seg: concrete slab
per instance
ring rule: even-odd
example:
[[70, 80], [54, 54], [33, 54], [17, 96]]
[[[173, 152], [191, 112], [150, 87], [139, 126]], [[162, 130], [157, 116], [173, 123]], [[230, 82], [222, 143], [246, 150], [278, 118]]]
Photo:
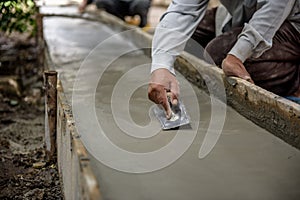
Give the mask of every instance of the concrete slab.
[[[117, 171], [107, 167], [95, 159], [92, 160], [94, 171], [97, 175], [104, 199], [202, 199], [300, 199], [300, 191], [297, 187], [300, 183], [300, 155], [299, 151], [243, 117], [227, 106], [226, 118], [222, 135], [211, 153], [203, 159], [198, 159], [198, 153], [211, 119], [211, 112], [210, 99], [207, 94], [195, 87], [191, 90], [188, 82], [180, 75], [179, 79], [182, 84], [182, 97], [192, 118], [193, 124], [191, 129], [184, 130], [184, 133], [189, 134], [196, 129], [197, 135], [192, 145], [184, 155], [173, 164], [163, 169], [150, 173], [136, 175]], [[95, 105], [99, 122], [113, 143], [126, 150], [139, 153], [152, 151], [162, 147], [171, 142], [177, 131], [161, 132], [148, 140], [132, 138], [125, 134], [115, 123], [111, 107], [111, 98], [113, 90], [122, 76], [138, 65], [149, 69], [150, 59], [139, 51], [128, 53], [122, 56], [117, 56], [123, 48], [131, 49], [133, 45], [121, 37], [95, 50], [93, 59], [86, 61], [85, 65], [90, 68], [90, 76], [99, 69], [106, 67], [104, 61], [111, 58], [115, 58], [101, 78], [96, 90]], [[71, 101], [72, 87], [76, 73], [85, 57], [96, 45], [115, 34], [115, 31], [103, 24], [76, 19], [46, 18], [44, 22], [45, 37], [48, 43], [53, 60], [59, 72], [68, 97]], [[143, 126], [149, 121], [148, 112], [152, 103], [146, 99], [146, 85], [142, 85], [134, 93], [129, 103], [130, 112], [134, 121]], [[200, 120], [195, 120], [194, 116], [198, 114], [194, 104], [189, 102], [193, 91], [197, 94], [200, 111]], [[134, 81], [147, 82], [148, 77], [143, 70], [136, 75]], [[124, 88], [130, 85], [132, 77], [124, 81]], [[95, 127], [86, 127], [88, 131], [95, 131]], [[131, 163], [133, 167], [137, 163]], [[119, 104], [123, 103], [121, 98]]]

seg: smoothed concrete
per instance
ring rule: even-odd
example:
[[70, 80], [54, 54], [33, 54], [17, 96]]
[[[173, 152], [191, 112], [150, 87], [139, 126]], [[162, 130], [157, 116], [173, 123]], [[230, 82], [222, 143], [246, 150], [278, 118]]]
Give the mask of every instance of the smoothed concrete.
[[[197, 95], [200, 108], [200, 120], [196, 122], [193, 116], [197, 116], [195, 106], [189, 103], [191, 92], [184, 89], [190, 86], [181, 75], [178, 79], [181, 83], [182, 97], [189, 113], [192, 117], [192, 129], [185, 130], [187, 134], [195, 128], [195, 124], [199, 123], [196, 137], [192, 145], [184, 155], [173, 164], [161, 170], [150, 173], [137, 175], [119, 172], [105, 166], [96, 160], [92, 159], [94, 171], [97, 176], [104, 199], [128, 200], [141, 199], [259, 199], [300, 199], [300, 194], [300, 155], [299, 151], [240, 115], [231, 108], [227, 107], [226, 119], [221, 137], [211, 153], [205, 159], [198, 159], [198, 153], [211, 119], [210, 98], [206, 93], [193, 86], [193, 90]], [[115, 33], [112, 29], [101, 23], [84, 21], [79, 19], [45, 18], [44, 23], [45, 39], [47, 40], [52, 58], [58, 71], [68, 97], [71, 101], [72, 87], [76, 73], [86, 55], [99, 43]], [[176, 133], [176, 131], [161, 132], [150, 140], [134, 139], [124, 134], [116, 125], [112, 117], [111, 106], [111, 94], [116, 83], [124, 74], [134, 67], [143, 64], [149, 68], [150, 59], [138, 51], [117, 58], [109, 67], [101, 78], [96, 93], [96, 109], [99, 122], [103, 127], [109, 138], [117, 145], [129, 151], [138, 152], [146, 152], [155, 150], [165, 145], [171, 141]], [[132, 117], [138, 124], [143, 125], [149, 121], [148, 112], [149, 108], [152, 104], [146, 97], [146, 86], [142, 86], [134, 93], [129, 104]], [[118, 52], [120, 46], [133, 45], [123, 38], [103, 47], [108, 51], [84, 63], [94, 69], [104, 67], [101, 61], [115, 56]], [[137, 75], [136, 79], [142, 79], [146, 82], [148, 78], [142, 73]], [[103, 49], [96, 49], [94, 53], [103, 52]], [[93, 127], [86, 128], [93, 131]], [[120, 104], [124, 103], [120, 98]]]

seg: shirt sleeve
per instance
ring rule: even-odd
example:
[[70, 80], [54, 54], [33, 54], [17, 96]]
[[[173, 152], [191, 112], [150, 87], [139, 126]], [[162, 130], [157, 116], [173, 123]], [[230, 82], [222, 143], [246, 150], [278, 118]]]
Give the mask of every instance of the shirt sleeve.
[[169, 7], [167, 11], [162, 17], [160, 22], [156, 29], [153, 40], [152, 47], [152, 60], [151, 73], [155, 70], [161, 68], [168, 69], [171, 73], [175, 74], [175, 69], [174, 71], [173, 65], [177, 55], [179, 55], [184, 49], [187, 40], [191, 37], [195, 30], [197, 26], [203, 17], [208, 4], [208, 0], [173, 0]]
[[249, 23], [246, 23], [236, 43], [229, 53], [237, 57], [243, 62], [248, 58], [252, 57], [256, 58], [263, 54], [267, 50], [272, 47], [272, 40], [276, 32], [280, 27], [285, 20], [289, 15], [293, 7], [295, 0], [258, 0], [258, 4], [260, 7], [254, 14]]

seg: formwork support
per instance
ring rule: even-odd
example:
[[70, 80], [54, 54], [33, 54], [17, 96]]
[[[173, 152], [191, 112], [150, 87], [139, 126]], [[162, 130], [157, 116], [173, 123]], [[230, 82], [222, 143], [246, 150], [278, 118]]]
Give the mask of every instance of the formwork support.
[[48, 160], [52, 160], [54, 157], [56, 153], [57, 149], [56, 141], [57, 125], [57, 72], [55, 71], [45, 71], [44, 73], [45, 87], [45, 143], [47, 155]]

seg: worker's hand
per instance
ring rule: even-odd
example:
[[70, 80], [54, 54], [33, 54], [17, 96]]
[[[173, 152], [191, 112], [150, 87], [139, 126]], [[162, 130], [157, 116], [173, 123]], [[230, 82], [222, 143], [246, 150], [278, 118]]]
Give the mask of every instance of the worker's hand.
[[83, 13], [84, 12], [86, 7], [87, 7], [87, 0], [83, 0], [81, 4], [79, 5], [78, 9], [79, 13]]
[[248, 81], [252, 83], [254, 83], [250, 75], [247, 71], [245, 67], [241, 61], [241, 60], [236, 57], [233, 55], [228, 54], [224, 60], [223, 60], [222, 64], [222, 68], [225, 74], [225, 75], [229, 76], [233, 76], [241, 78]]
[[85, 11], [85, 6], [84, 5], [80, 5], [78, 8], [79, 13], [83, 14], [82, 13]]
[[171, 101], [172, 105], [177, 105], [178, 103], [179, 90], [179, 86], [178, 82], [176, 78], [169, 70], [165, 69], [158, 69], [152, 72], [149, 84], [148, 91], [148, 96], [150, 100], [157, 104], [161, 105], [164, 109], [165, 110], [167, 119], [171, 119], [172, 113], [167, 97], [167, 91], [170, 98], [171, 96]]

